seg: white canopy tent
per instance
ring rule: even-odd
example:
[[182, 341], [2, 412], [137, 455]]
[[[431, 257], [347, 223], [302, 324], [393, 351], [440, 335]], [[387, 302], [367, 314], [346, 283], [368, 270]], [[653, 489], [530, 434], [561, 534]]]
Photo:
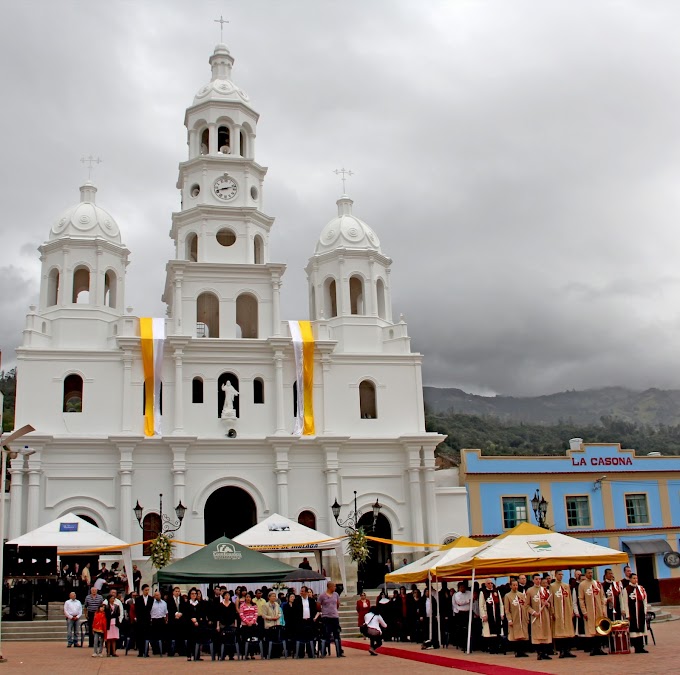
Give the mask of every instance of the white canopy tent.
[[316, 556], [318, 571], [322, 569], [321, 557], [324, 550], [335, 550], [342, 582], [346, 591], [347, 584], [343, 545], [343, 539], [334, 538], [278, 514], [273, 514], [267, 518], [239, 535], [232, 539], [237, 542], [250, 548], [264, 552], [289, 552], [312, 553]]
[[132, 563], [130, 545], [72, 513], [68, 513], [59, 518], [14, 539], [6, 543], [21, 546], [46, 546], [57, 547], [57, 555], [74, 554], [80, 552], [96, 552], [100, 549], [106, 549], [106, 552], [121, 552], [129, 589], [132, 587]]

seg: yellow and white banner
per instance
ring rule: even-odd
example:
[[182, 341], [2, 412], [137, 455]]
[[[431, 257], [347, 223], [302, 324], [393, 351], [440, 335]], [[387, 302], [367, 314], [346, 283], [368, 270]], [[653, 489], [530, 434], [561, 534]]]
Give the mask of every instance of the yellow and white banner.
[[297, 394], [297, 416], [293, 432], [294, 435], [315, 435], [313, 403], [314, 369], [314, 340], [311, 321], [289, 321], [289, 325], [293, 344], [296, 368]]
[[161, 435], [161, 415], [160, 402], [165, 332], [165, 320], [161, 318], [150, 318], [142, 317], [140, 323], [141, 347], [145, 388], [144, 415], [144, 430], [145, 436]]

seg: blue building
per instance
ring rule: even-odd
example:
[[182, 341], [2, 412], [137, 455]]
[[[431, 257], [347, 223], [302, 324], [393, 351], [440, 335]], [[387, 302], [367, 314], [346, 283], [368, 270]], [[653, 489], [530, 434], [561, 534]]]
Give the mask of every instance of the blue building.
[[[662, 456], [655, 453], [638, 457], [634, 450], [623, 450], [619, 444], [584, 444], [581, 439], [572, 439], [565, 456], [481, 456], [481, 450], [461, 450], [461, 479], [468, 491], [471, 537], [484, 539], [496, 536], [524, 521], [535, 522], [531, 501], [537, 491], [548, 503], [545, 521], [549, 528], [575, 537], [621, 550], [629, 554], [631, 566], [648, 592], [651, 601], [660, 601], [666, 604], [680, 604], [680, 567], [680, 557], [673, 554], [680, 549], [680, 456]], [[620, 580], [623, 570], [618, 569], [614, 572]]]

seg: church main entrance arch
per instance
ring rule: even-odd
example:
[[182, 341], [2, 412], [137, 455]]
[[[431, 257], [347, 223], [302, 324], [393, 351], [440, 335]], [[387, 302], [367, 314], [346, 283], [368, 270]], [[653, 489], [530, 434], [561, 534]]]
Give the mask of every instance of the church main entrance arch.
[[[387, 572], [385, 563], [392, 558], [392, 545], [369, 541], [370, 554], [368, 560], [358, 570], [359, 583], [366, 589], [376, 589], [384, 582], [384, 577]], [[363, 527], [365, 532], [371, 536], [386, 539], [392, 539], [392, 531], [390, 522], [383, 514], [379, 514], [373, 528], [373, 512], [367, 512], [360, 518], [358, 526]]]
[[257, 512], [255, 502], [248, 492], [236, 486], [225, 486], [214, 491], [207, 499], [204, 510], [204, 543], [209, 543], [221, 537], [225, 536], [232, 538], [252, 527], [257, 521]]

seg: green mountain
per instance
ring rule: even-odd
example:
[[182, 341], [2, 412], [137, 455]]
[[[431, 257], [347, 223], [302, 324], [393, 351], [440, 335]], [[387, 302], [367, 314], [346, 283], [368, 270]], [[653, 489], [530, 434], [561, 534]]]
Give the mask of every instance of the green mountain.
[[603, 417], [614, 418], [620, 421], [655, 427], [680, 425], [680, 390], [649, 389], [641, 392], [619, 387], [610, 387], [580, 391], [575, 390], [541, 396], [529, 397], [496, 396], [490, 397], [469, 394], [459, 389], [446, 389], [424, 386], [424, 397], [426, 408], [432, 414], [449, 416], [459, 414], [496, 418], [501, 421], [541, 425], [554, 425], [562, 423], [577, 425], [599, 425]]

